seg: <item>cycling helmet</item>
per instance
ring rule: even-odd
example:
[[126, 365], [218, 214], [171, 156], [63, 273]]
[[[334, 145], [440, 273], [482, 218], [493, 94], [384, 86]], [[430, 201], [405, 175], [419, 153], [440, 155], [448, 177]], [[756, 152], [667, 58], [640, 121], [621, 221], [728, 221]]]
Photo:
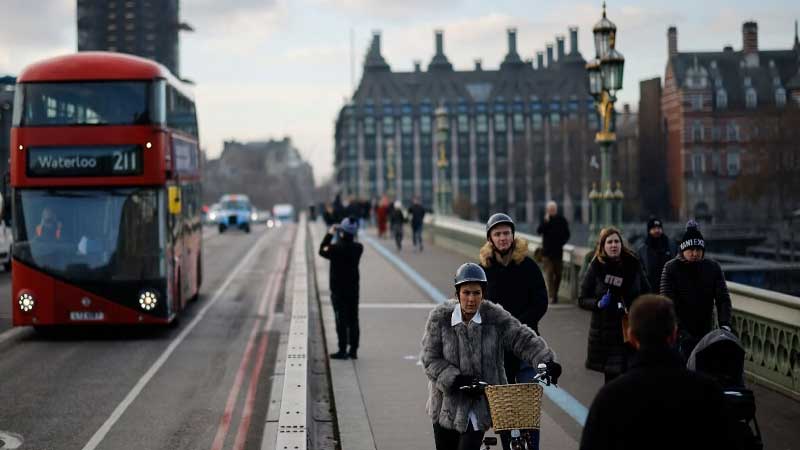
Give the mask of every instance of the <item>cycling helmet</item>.
[[457, 271], [454, 280], [454, 287], [458, 288], [461, 284], [470, 283], [480, 283], [483, 285], [487, 285], [487, 280], [485, 272], [478, 264], [472, 263], [465, 263], [460, 266]]
[[354, 237], [357, 233], [358, 229], [358, 224], [356, 221], [349, 218], [344, 218], [339, 226], [339, 230]]
[[491, 216], [487, 222], [486, 226], [486, 230], [487, 240], [490, 240], [490, 235], [491, 229], [498, 225], [503, 224], [510, 226], [513, 234], [515, 231], [515, 225], [512, 219], [507, 214], [501, 213], [496, 213]]

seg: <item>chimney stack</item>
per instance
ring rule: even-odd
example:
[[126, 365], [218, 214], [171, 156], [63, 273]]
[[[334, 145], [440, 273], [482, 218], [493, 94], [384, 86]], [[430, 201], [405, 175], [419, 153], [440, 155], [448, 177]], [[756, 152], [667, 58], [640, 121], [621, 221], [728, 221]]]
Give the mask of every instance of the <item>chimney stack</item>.
[[677, 29], [675, 26], [670, 26], [667, 33], [668, 41], [668, 57], [670, 58], [678, 54]]
[[551, 68], [553, 64], [554, 59], [553, 50], [553, 45], [552, 43], [548, 43], [547, 45], [546, 43], [546, 53], [547, 57], [546, 62], [547, 68]]
[[517, 49], [516, 30], [515, 28], [510, 28], [507, 30], [508, 40], [508, 53], [513, 54], [517, 53]]
[[421, 61], [419, 60], [415, 60], [413, 61], [414, 67], [414, 72], [421, 72]]
[[563, 59], [565, 55], [565, 40], [564, 36], [558, 36], [556, 37], [557, 47], [557, 54], [558, 60], [560, 63]]
[[543, 69], [544, 67], [544, 53], [541, 51], [537, 51], [536, 54], [537, 60], [537, 64], [536, 68], [539, 69]]
[[475, 71], [482, 71], [482, 59], [479, 58], [474, 60], [475, 66]]
[[748, 22], [745, 22], [742, 27], [743, 41], [743, 53], [747, 54], [754, 53], [758, 53], [758, 34], [757, 23], [752, 21]]
[[578, 27], [569, 27], [570, 35], [570, 42], [571, 46], [570, 53], [572, 55], [576, 55], [579, 53], [578, 48]]
[[444, 54], [443, 47], [443, 31], [441, 30], [436, 30], [435, 33], [436, 51], [436, 55], [440, 55]]

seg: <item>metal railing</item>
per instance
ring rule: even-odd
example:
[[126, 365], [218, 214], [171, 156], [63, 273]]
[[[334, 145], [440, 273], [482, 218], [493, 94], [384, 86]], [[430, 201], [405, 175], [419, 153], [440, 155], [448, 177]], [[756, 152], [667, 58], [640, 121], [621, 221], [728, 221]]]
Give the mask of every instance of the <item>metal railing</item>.
[[[750, 377], [759, 382], [794, 398], [800, 401], [800, 298], [736, 283], [728, 282], [728, 288], [732, 298], [734, 326], [746, 351], [746, 369]], [[435, 216], [428, 223], [435, 243], [463, 254], [471, 259], [477, 259], [480, 247], [487, 241], [484, 224], [449, 217]], [[576, 303], [579, 291], [581, 270], [591, 251], [588, 247], [565, 245], [563, 253], [564, 266], [561, 286], [558, 293], [560, 299]], [[524, 233], [517, 233], [529, 242], [528, 252], [532, 256], [536, 248], [542, 245], [540, 237]]]

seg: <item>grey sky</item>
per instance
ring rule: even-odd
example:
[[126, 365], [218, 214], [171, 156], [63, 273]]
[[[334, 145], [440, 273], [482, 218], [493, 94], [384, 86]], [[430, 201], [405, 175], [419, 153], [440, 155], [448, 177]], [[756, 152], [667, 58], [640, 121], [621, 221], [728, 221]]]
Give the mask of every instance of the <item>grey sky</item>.
[[[383, 54], [394, 70], [411, 70], [415, 58], [427, 65], [433, 53], [433, 32], [437, 27], [445, 31], [445, 52], [458, 70], [472, 68], [474, 58], [482, 58], [485, 69], [498, 66], [506, 51], [506, 28], [518, 29], [518, 49], [524, 58], [532, 58], [559, 34], [566, 35], [571, 24], [580, 27], [580, 51], [587, 60], [594, 54], [590, 28], [599, 19], [601, 1], [472, 0], [182, 0], [182, 20], [191, 23], [197, 32], [181, 34], [181, 68], [183, 75], [195, 81], [202, 143], [212, 158], [220, 153], [223, 139], [262, 139], [289, 135], [314, 166], [318, 181], [332, 172], [333, 120], [350, 92], [350, 29], [355, 38], [356, 81], [372, 30], [382, 29]], [[758, 21], [760, 48], [788, 48], [792, 43], [795, 19], [800, 17], [800, 1], [768, 0], [757, 2], [711, 0], [703, 1], [675, 0], [670, 2], [642, 0], [638, 1], [609, 1], [608, 17], [618, 25], [618, 48], [626, 57], [625, 89], [619, 95], [622, 102], [629, 102], [636, 108], [639, 80], [663, 75], [666, 55], [666, 29], [670, 24], [678, 27], [680, 50], [720, 50], [726, 43], [741, 48], [741, 24], [748, 19]], [[48, 56], [76, 50], [75, 0], [3, 0], [0, 33], [0, 74], [17, 74], [25, 65]]]

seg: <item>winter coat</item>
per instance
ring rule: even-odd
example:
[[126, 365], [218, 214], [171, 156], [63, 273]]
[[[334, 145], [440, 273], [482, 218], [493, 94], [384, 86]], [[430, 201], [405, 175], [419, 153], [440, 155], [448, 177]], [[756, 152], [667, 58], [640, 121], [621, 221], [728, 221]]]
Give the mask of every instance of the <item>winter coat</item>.
[[[592, 260], [582, 280], [579, 301], [579, 306], [592, 312], [588, 343], [587, 358], [585, 364], [588, 369], [610, 373], [620, 373], [625, 370], [627, 350], [623, 340], [622, 327], [622, 317], [637, 297], [650, 291], [650, 286], [638, 260], [635, 256], [623, 251], [620, 261], [607, 261], [603, 263], [596, 258]], [[598, 302], [609, 289], [612, 295], [612, 301], [603, 309], [598, 308]], [[621, 301], [625, 309], [620, 309], [616, 304]]]
[[488, 287], [485, 296], [494, 300], [524, 324], [530, 327], [538, 333], [538, 323], [547, 311], [548, 303], [547, 290], [541, 270], [533, 260], [527, 256], [528, 248], [528, 241], [518, 236], [515, 240], [510, 262], [506, 267], [495, 259], [494, 249], [491, 243], [487, 242], [480, 250], [480, 263], [486, 274], [488, 282]]
[[674, 301], [678, 324], [679, 336], [683, 340], [690, 340], [695, 343], [713, 329], [713, 307], [716, 306], [718, 324], [730, 326], [731, 322], [731, 302], [725, 278], [721, 266], [715, 260], [705, 259], [695, 262], [689, 262], [680, 253], [677, 257], [666, 263], [661, 277], [660, 290], [661, 295], [667, 296]]
[[679, 354], [664, 348], [648, 351], [640, 351], [634, 358], [629, 371], [601, 388], [592, 403], [583, 429], [580, 450], [677, 450], [704, 450], [737, 448], [729, 441], [730, 426], [725, 416], [722, 388], [711, 379], [685, 369]]
[[404, 214], [401, 209], [395, 209], [393, 208], [390, 213], [390, 217], [389, 218], [391, 226], [393, 232], [398, 233], [402, 233], [402, 229], [403, 225], [406, 221]]
[[454, 389], [454, 382], [457, 375], [475, 376], [491, 385], [508, 384], [503, 364], [505, 352], [510, 352], [535, 367], [541, 362], [554, 360], [555, 355], [544, 340], [528, 327], [523, 325], [500, 306], [487, 300], [483, 301], [479, 308], [481, 323], [470, 322], [451, 326], [451, 319], [454, 308], [460, 307], [456, 300], [451, 300], [434, 308], [429, 315], [422, 341], [421, 361], [429, 381], [428, 385], [429, 393], [426, 410], [433, 422], [445, 428], [465, 432], [467, 428], [469, 411], [474, 410], [479, 430], [488, 430], [492, 424], [486, 397], [473, 398]]
[[661, 275], [666, 262], [674, 258], [677, 252], [676, 246], [664, 235], [657, 239], [648, 235], [644, 243], [638, 248], [637, 255], [647, 276], [650, 285], [654, 290], [660, 285]]
[[411, 226], [416, 229], [421, 227], [423, 224], [423, 220], [426, 212], [423, 206], [418, 204], [414, 204], [409, 208], [408, 213], [410, 217]]
[[329, 275], [330, 290], [332, 295], [339, 297], [344, 297], [357, 300], [359, 297], [359, 285], [360, 279], [358, 267], [363, 250], [363, 245], [350, 239], [339, 239], [335, 244], [331, 244], [333, 235], [329, 233], [325, 235], [320, 245], [319, 255], [330, 260]]
[[548, 221], [542, 221], [537, 229], [537, 234], [542, 235], [542, 254], [552, 260], [562, 260], [563, 247], [568, 241], [570, 237], [569, 227], [566, 219], [561, 215], [552, 216]]

